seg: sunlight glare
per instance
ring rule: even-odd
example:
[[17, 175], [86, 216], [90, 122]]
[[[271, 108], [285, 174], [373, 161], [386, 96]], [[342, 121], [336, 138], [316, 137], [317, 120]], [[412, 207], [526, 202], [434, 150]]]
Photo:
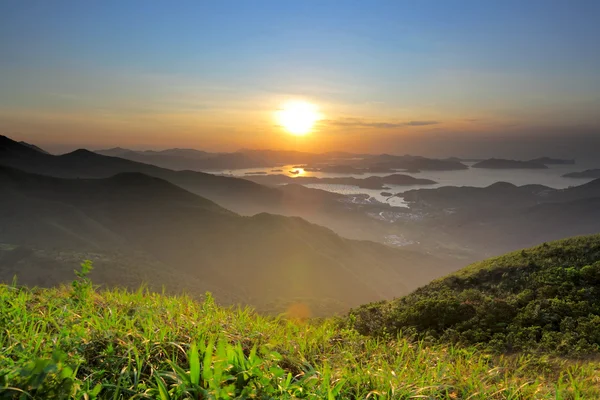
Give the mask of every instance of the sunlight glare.
[[290, 133], [299, 136], [305, 135], [311, 131], [314, 125], [321, 117], [316, 105], [303, 101], [293, 101], [284, 104], [277, 112], [277, 117], [278, 123]]

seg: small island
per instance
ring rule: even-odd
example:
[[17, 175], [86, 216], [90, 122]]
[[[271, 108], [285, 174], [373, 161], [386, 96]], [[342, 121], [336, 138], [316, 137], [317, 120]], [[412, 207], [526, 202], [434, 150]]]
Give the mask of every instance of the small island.
[[524, 161], [504, 159], [499, 159], [493, 158], [491, 159], [484, 160], [472, 165], [472, 168], [493, 169], [547, 169], [548, 167], [544, 164], [536, 162], [530, 161]]
[[390, 188], [385, 185], [432, 185], [438, 183], [432, 180], [417, 178], [408, 175], [398, 174], [394, 174], [383, 177], [373, 176], [362, 179], [351, 177], [337, 177], [325, 178], [298, 176], [294, 177], [281, 174], [275, 175], [249, 175], [244, 178], [258, 183], [268, 185], [277, 185], [294, 183], [303, 185], [310, 184], [337, 184], [355, 186], [366, 189], [386, 190]]
[[572, 159], [559, 159], [547, 157], [542, 157], [534, 159], [529, 161], [532, 162], [547, 165], [574, 165], [576, 160]]
[[305, 171], [310, 172], [335, 173], [340, 174], [363, 174], [364, 172], [363, 170], [347, 165], [326, 165], [324, 166], [311, 166], [304, 168]]
[[568, 174], [563, 175], [563, 177], [572, 178], [588, 178], [595, 179], [600, 178], [600, 169], [589, 169], [584, 171], [578, 172], [566, 173]]

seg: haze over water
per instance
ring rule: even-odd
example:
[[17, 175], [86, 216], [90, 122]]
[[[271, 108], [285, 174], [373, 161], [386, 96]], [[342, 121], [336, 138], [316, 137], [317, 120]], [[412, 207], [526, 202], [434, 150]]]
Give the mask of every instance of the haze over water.
[[[309, 187], [347, 195], [352, 194], [366, 194], [379, 201], [395, 206], [405, 207], [406, 203], [400, 198], [390, 198], [380, 193], [385, 192], [396, 194], [415, 189], [431, 189], [444, 186], [462, 186], [485, 187], [498, 182], [507, 182], [518, 186], [535, 184], [547, 186], [556, 189], [562, 189], [590, 182], [592, 178], [567, 178], [562, 175], [594, 167], [589, 162], [584, 165], [548, 165], [548, 169], [492, 169], [474, 168], [452, 171], [422, 171], [418, 173], [407, 173], [399, 171], [395, 173], [433, 180], [438, 183], [431, 185], [401, 185], [385, 184], [390, 189], [368, 189], [350, 185], [321, 183], [313, 183], [304, 185]], [[246, 178], [254, 174], [267, 175], [283, 174], [292, 177], [315, 177], [319, 178], [352, 177], [359, 179], [364, 179], [370, 176], [390, 176], [392, 172], [382, 173], [348, 174], [336, 173], [326, 173], [318, 171], [307, 171], [294, 165], [286, 165], [281, 167], [253, 168], [217, 171], [217, 173]], [[470, 167], [476, 162], [462, 162]]]

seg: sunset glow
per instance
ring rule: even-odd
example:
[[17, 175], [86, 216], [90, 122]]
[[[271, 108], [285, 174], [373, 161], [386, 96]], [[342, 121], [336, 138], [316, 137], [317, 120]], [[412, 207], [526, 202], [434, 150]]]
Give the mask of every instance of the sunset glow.
[[278, 123], [288, 132], [293, 135], [302, 136], [307, 134], [312, 130], [314, 125], [321, 117], [316, 106], [310, 103], [302, 101], [295, 101], [286, 103], [277, 111], [276, 115]]

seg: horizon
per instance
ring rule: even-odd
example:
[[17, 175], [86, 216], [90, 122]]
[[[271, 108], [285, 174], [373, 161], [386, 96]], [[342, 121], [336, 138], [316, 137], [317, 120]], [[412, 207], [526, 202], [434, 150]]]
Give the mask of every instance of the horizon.
[[[600, 54], [591, 51], [600, 33], [594, 18], [600, 11], [600, 3], [589, 1], [518, 2], [482, 3], [473, 1], [345, 3], [343, 7], [309, 1], [298, 5], [268, 1], [250, 4], [190, 3], [176, 7], [166, 4], [103, 2], [99, 4], [36, 1], [0, 6], [0, 12], [7, 17], [1, 28], [0, 48], [5, 56], [0, 68], [0, 133], [60, 153], [78, 148], [99, 149], [117, 147], [140, 149], [192, 148], [215, 152], [232, 152], [244, 148], [331, 152], [411, 154], [440, 157], [497, 157], [523, 159], [545, 156], [593, 160], [600, 141]], [[295, 109], [284, 124], [280, 115], [290, 101], [308, 106]]]
[[[577, 165], [590, 168], [600, 166], [600, 160], [592, 154], [590, 157], [576, 157], [567, 152], [557, 153], [548, 153], [538, 152], [524, 153], [520, 158], [513, 155], [501, 156], [502, 152], [492, 151], [488, 153], [489, 155], [466, 155], [461, 156], [454, 153], [448, 153], [441, 155], [428, 155], [413, 153], [385, 152], [357, 152], [333, 150], [323, 151], [309, 151], [280, 148], [241, 148], [231, 151], [214, 151], [204, 148], [182, 147], [168, 147], [164, 146], [160, 147], [148, 147], [140, 146], [124, 147], [119, 145], [106, 147], [99, 146], [95, 147], [77, 146], [68, 145], [62, 146], [52, 146], [48, 147], [15, 135], [13, 136], [0, 133], [0, 135], [17, 142], [24, 142], [28, 144], [36, 146], [53, 155], [62, 155], [74, 152], [78, 150], [88, 150], [93, 152], [113, 150], [128, 150], [136, 152], [153, 151], [159, 152], [169, 150], [190, 150], [201, 151], [216, 154], [224, 154], [251, 151], [294, 152], [312, 154], [318, 155], [339, 152], [351, 154], [380, 155], [387, 154], [397, 156], [407, 156], [437, 158], [441, 159], [455, 157], [463, 160], [474, 160], [497, 159], [517, 160], [526, 161], [544, 157], [575, 160]], [[534, 154], [531, 156], [526, 156], [526, 154]]]

